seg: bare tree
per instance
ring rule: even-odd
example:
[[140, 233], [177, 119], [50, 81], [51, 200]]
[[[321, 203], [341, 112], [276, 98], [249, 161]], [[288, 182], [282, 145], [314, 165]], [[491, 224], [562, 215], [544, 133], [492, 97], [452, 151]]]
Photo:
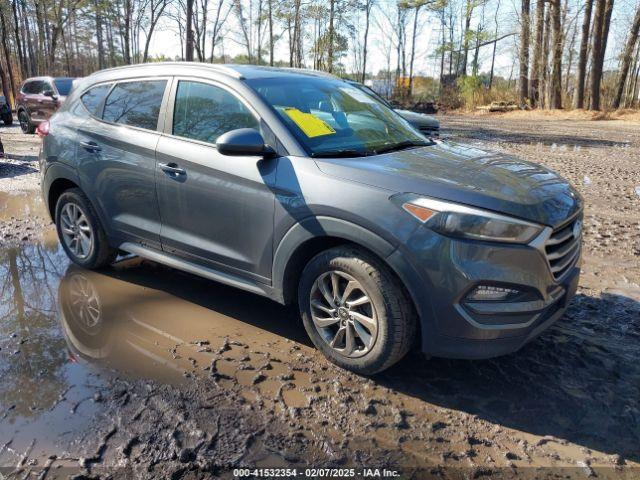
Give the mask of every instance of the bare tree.
[[623, 54], [615, 96], [612, 104], [613, 108], [618, 109], [620, 106], [632, 59], [632, 57], [638, 38], [640, 30], [640, 7], [638, 5]]
[[193, 23], [194, 17], [193, 12], [194, 0], [186, 0], [186, 20], [185, 25], [186, 33], [185, 48], [185, 52], [184, 57], [186, 61], [194, 61], [194, 47], [195, 49], [194, 38]]
[[555, 109], [562, 109], [562, 81], [561, 77], [562, 73], [563, 37], [561, 22], [561, 0], [550, 0], [552, 23], [552, 38], [553, 52], [551, 76], [550, 87], [550, 108]]
[[533, 56], [530, 84], [530, 97], [532, 106], [536, 106], [538, 104], [540, 97], [540, 80], [542, 75], [543, 63], [543, 50], [544, 28], [545, 24], [544, 20], [545, 16], [545, 0], [537, 0], [536, 9], [535, 32], [535, 36]]
[[519, 95], [518, 97], [520, 105], [523, 106], [528, 103], [529, 93], [528, 77], [529, 57], [530, 16], [530, 0], [522, 0], [521, 5], [521, 27], [520, 42], [519, 65]]

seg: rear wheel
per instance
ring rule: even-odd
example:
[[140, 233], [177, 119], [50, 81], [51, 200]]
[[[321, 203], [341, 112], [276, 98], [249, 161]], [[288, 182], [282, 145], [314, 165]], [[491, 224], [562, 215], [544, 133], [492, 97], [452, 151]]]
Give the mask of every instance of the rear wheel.
[[18, 118], [22, 132], [26, 134], [33, 134], [35, 131], [35, 127], [32, 123], [28, 114], [25, 110], [21, 110], [18, 114]]
[[56, 205], [55, 223], [59, 239], [66, 253], [73, 262], [88, 269], [95, 269], [103, 267], [113, 262], [117, 255], [117, 251], [109, 246], [106, 235], [90, 202], [80, 189], [75, 188], [65, 191], [60, 197]]
[[366, 251], [353, 247], [336, 247], [319, 254], [310, 261], [303, 271], [299, 287], [299, 305], [305, 328], [314, 344], [335, 364], [360, 374], [372, 374], [384, 370], [398, 361], [408, 352], [414, 339], [417, 321], [411, 301], [395, 276], [384, 263]]

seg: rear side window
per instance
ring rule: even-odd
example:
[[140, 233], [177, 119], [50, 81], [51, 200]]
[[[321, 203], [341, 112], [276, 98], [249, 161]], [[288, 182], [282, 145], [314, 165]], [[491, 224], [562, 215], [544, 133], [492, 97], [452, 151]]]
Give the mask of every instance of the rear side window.
[[44, 81], [35, 80], [25, 83], [22, 90], [24, 94], [37, 94], [42, 92], [43, 91]]
[[82, 95], [81, 99], [82, 103], [87, 110], [93, 115], [98, 116], [100, 115], [100, 108], [105, 97], [109, 91], [111, 84], [102, 84], [94, 87], [90, 89]]
[[115, 86], [105, 101], [103, 119], [107, 121], [152, 130], [156, 130], [162, 100], [167, 80], [151, 80], [149, 81], [137, 81], [120, 83]]
[[232, 94], [221, 88], [211, 85], [198, 82], [186, 81], [179, 81], [175, 102], [173, 124], [173, 134], [179, 136], [211, 143], [215, 143], [219, 136], [229, 131], [241, 128], [259, 128], [258, 121], [244, 104]]

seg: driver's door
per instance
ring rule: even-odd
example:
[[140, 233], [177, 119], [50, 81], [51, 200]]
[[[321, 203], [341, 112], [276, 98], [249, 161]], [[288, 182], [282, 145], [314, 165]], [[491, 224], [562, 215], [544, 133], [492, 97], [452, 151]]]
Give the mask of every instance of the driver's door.
[[277, 159], [264, 160], [259, 157], [233, 157], [220, 154], [215, 147], [215, 141], [222, 134], [238, 128], [259, 128], [258, 116], [234, 92], [218, 84], [184, 78], [173, 82], [172, 95], [173, 101], [167, 110], [165, 133], [158, 143], [156, 157], [157, 190], [161, 219], [161, 240], [163, 250], [195, 263], [266, 282], [270, 280], [272, 256], [275, 168]]

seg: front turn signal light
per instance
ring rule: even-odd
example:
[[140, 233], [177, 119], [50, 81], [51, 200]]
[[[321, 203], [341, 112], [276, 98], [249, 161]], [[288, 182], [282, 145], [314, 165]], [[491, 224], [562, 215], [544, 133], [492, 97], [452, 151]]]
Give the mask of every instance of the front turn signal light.
[[410, 203], [404, 203], [402, 206], [404, 210], [408, 212], [423, 223], [430, 219], [434, 215], [437, 213], [437, 212], [428, 208], [414, 204]]

